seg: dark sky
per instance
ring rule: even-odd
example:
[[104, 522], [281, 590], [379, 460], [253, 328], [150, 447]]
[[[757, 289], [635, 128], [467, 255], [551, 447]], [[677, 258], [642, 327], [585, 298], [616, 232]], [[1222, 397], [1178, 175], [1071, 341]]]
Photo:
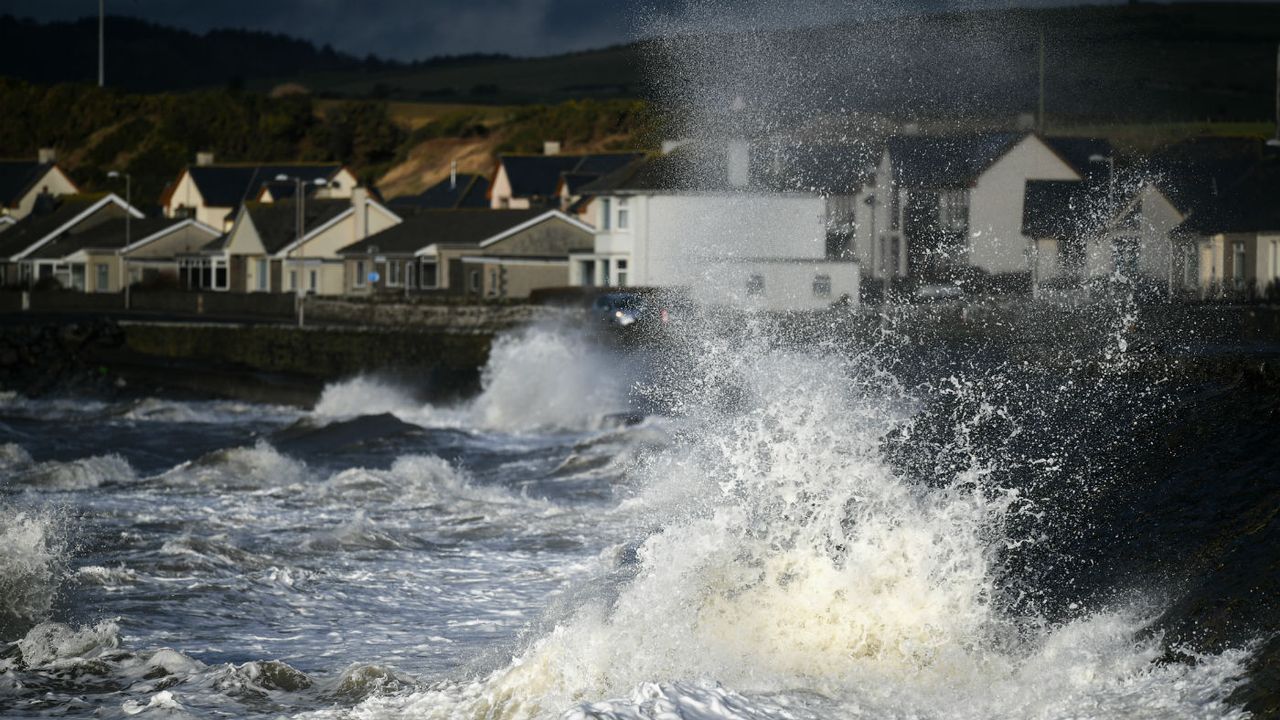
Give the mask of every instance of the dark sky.
[[[603, 46], [635, 38], [655, 17], [717, 17], [711, 24], [743, 22], [792, 23], [952, 8], [1073, 4], [1062, 0], [903, 0], [895, 3], [882, 0], [803, 0], [791, 3], [717, 0], [407, 0], [106, 0], [107, 14], [128, 15], [196, 31], [230, 27], [272, 31], [300, 37], [358, 55], [373, 53], [383, 57], [407, 60], [470, 52], [499, 52], [517, 55], [543, 55]], [[65, 20], [96, 14], [98, 4], [92, 0], [0, 0], [0, 13], [46, 20]]]

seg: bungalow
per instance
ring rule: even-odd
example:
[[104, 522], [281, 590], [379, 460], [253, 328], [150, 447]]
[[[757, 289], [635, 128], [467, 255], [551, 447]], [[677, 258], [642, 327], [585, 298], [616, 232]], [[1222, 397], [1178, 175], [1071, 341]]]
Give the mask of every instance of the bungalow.
[[870, 179], [870, 152], [858, 145], [812, 148], [759, 144], [756, 153], [745, 139], [721, 144], [687, 144], [668, 153], [638, 160], [582, 188], [596, 200], [589, 215], [597, 228], [592, 252], [572, 255], [570, 283], [579, 286], [651, 286], [688, 288], [694, 298], [707, 303], [776, 310], [821, 308], [841, 298], [859, 298], [859, 267], [850, 245], [854, 221], [854, 192]]
[[236, 292], [296, 292], [301, 288], [312, 294], [337, 295], [344, 290], [343, 260], [335, 253], [343, 247], [401, 222], [401, 217], [371, 197], [363, 188], [356, 188], [348, 199], [317, 199], [303, 202], [300, 216], [298, 203], [290, 200], [273, 203], [246, 203], [237, 211], [232, 228], [227, 234], [179, 260], [184, 287]]
[[548, 151], [542, 155], [503, 154], [499, 156], [489, 191], [490, 207], [494, 209], [525, 209], [533, 207], [568, 209], [581, 197], [580, 187], [586, 183], [615, 171], [642, 157], [642, 153], [628, 152], [569, 155], [558, 154], [558, 143], [548, 143]]
[[1264, 296], [1275, 298], [1280, 291], [1280, 157], [1271, 156], [1264, 159], [1235, 183], [1221, 192], [1217, 203], [1191, 215], [1181, 228], [1194, 247], [1199, 266], [1195, 279], [1202, 295]]
[[1276, 159], [1261, 140], [1250, 138], [1225, 138], [1197, 137], [1171, 146], [1152, 157], [1143, 168], [1145, 174], [1159, 184], [1171, 203], [1185, 219], [1176, 231], [1175, 270], [1183, 288], [1205, 296], [1265, 291], [1268, 284], [1265, 260], [1269, 246], [1269, 213], [1276, 196], [1273, 175]]
[[859, 205], [869, 207], [867, 222], [858, 224], [855, 245], [868, 279], [884, 281], [911, 276], [925, 282], [954, 280], [967, 268], [975, 268], [988, 275], [1031, 278], [1036, 265], [1037, 243], [1022, 232], [1026, 183], [1031, 180], [1082, 180], [1082, 173], [1047, 141], [1033, 133], [992, 132], [953, 136], [900, 136], [889, 139], [871, 185], [858, 194]]
[[84, 286], [83, 267], [79, 268], [80, 278], [75, 278], [76, 270], [64, 262], [29, 257], [44, 246], [70, 233], [86, 231], [109, 220], [123, 218], [126, 213], [137, 219], [143, 218], [143, 214], [112, 193], [102, 196], [68, 195], [50, 199], [0, 235], [0, 275], [5, 285], [28, 285], [45, 278], [56, 279], [63, 287]]
[[569, 253], [590, 248], [592, 228], [557, 210], [527, 209], [523, 210], [428, 210], [407, 218], [404, 223], [342, 250], [347, 263], [348, 290], [353, 293], [422, 291], [510, 298], [527, 296], [531, 290], [543, 287], [561, 287], [567, 285]]
[[6, 223], [2, 218], [9, 218], [9, 223], [22, 219], [32, 212], [41, 196], [58, 196], [80, 193], [79, 188], [56, 163], [51, 150], [42, 150], [37, 160], [0, 160], [0, 231]]
[[1108, 278], [1123, 278], [1129, 282], [1140, 282], [1172, 292], [1184, 282], [1185, 253], [1178, 251], [1175, 232], [1183, 217], [1161, 190], [1150, 180], [1140, 178], [1134, 182], [1118, 181], [1114, 183], [1028, 180], [1023, 211], [1023, 233], [1037, 242], [1034, 278], [1037, 286], [1054, 280], [1087, 281]]
[[176, 255], [206, 244], [219, 235], [217, 231], [193, 219], [153, 218], [132, 219], [113, 218], [87, 228], [72, 230], [33, 250], [20, 262], [32, 266], [27, 276], [40, 276], [42, 267], [52, 266], [54, 275], [66, 287], [87, 292], [119, 292], [129, 277], [129, 283], [177, 280]]
[[[192, 217], [209, 226], [227, 231], [235, 219], [235, 211], [242, 203], [254, 201], [271, 202], [277, 199], [290, 199], [296, 190], [295, 178], [302, 179], [310, 197], [319, 199], [349, 198], [358, 182], [350, 170], [339, 164], [214, 164], [210, 153], [200, 153], [196, 165], [185, 168], [174, 182], [167, 187], [161, 199], [165, 217]], [[277, 181], [282, 176], [291, 180]]]

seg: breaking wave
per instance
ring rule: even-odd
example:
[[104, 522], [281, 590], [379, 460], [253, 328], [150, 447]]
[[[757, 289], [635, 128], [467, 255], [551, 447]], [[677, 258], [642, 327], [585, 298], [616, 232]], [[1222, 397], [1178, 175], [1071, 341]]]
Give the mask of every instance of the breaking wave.
[[[397, 696], [372, 698], [359, 708], [360, 717], [582, 717], [601, 718], [839, 716], [1012, 718], [1069, 715], [1080, 707], [1099, 717], [1165, 716], [1228, 717], [1238, 713], [1225, 703], [1249, 658], [1246, 648], [1199, 656], [1194, 663], [1160, 662], [1164, 649], [1150, 626], [1155, 613], [1136, 606], [1081, 611], [1059, 622], [1016, 614], [1002, 603], [1000, 562], [1006, 547], [1034, 539], [1010, 537], [1010, 517], [1036, 510], [1017, 490], [994, 483], [992, 468], [977, 459], [927, 483], [904, 477], [886, 458], [884, 439], [903, 425], [913, 401], [885, 372], [844, 359], [758, 348], [753, 352], [705, 352], [701, 378], [734, 385], [726, 395], [688, 398], [681, 409], [691, 422], [676, 444], [644, 469], [649, 489], [630, 508], [662, 529], [649, 535], [605, 584], [618, 583], [574, 608], [491, 677]], [[963, 452], [971, 434], [958, 427], [955, 441]]]
[[47, 616], [57, 595], [65, 570], [67, 546], [57, 518], [49, 512], [21, 510], [0, 503], [0, 574], [0, 639]]
[[629, 376], [582, 331], [559, 326], [539, 325], [504, 334], [495, 339], [481, 377], [482, 392], [470, 402], [448, 408], [417, 403], [412, 392], [393, 383], [365, 376], [327, 386], [312, 412], [319, 417], [344, 418], [390, 412], [405, 421], [429, 427], [463, 427], [516, 433], [563, 430], [589, 430], [599, 428], [610, 414], [626, 410]]
[[32, 465], [14, 475], [15, 482], [44, 489], [67, 491], [91, 489], [107, 484], [130, 483], [138, 477], [129, 462], [118, 454], [103, 455], [64, 462], [60, 461], [50, 461]]

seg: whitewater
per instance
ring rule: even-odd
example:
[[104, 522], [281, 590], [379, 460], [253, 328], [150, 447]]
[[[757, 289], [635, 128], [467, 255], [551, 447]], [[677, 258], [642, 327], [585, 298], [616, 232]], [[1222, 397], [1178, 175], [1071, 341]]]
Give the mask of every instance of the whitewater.
[[219, 402], [44, 403], [12, 397], [4, 399], [0, 520], [0, 706], [4, 716], [187, 717], [431, 718], [1244, 717], [1228, 696], [1245, 681], [1250, 643], [1213, 653], [1182, 647], [1174, 661], [1155, 623], [1166, 600], [1155, 592], [1059, 598], [1054, 580], [1013, 569], [1012, 555], [1046, 540], [1060, 524], [1042, 506], [1045, 485], [1076, 481], [1059, 467], [1036, 460], [1072, 449], [1038, 447], [1034, 458], [982, 437], [992, 422], [1019, 425], [1012, 435], [1033, 434], [1045, 416], [1000, 403], [994, 380], [940, 372], [926, 382], [886, 370], [883, 348], [799, 348], [757, 328], [670, 354], [620, 355], [576, 328], [535, 326], [498, 340], [479, 397], [441, 408], [414, 401], [412, 389], [368, 375], [332, 385], [312, 411]]

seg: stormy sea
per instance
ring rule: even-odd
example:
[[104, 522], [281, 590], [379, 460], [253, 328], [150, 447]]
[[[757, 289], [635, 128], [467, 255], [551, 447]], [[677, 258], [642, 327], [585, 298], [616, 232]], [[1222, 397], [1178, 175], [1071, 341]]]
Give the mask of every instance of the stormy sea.
[[835, 345], [783, 339], [777, 328], [750, 322], [682, 343], [627, 350], [570, 325], [528, 327], [497, 338], [478, 397], [446, 407], [418, 402], [413, 388], [370, 375], [332, 384], [311, 410], [220, 401], [4, 397], [0, 404], [0, 714], [6, 717], [615, 718], [1090, 718], [1264, 716], [1276, 709], [1277, 394], [1246, 378], [1179, 377], [1154, 362], [1135, 363], [1123, 329], [1101, 326], [1087, 354], [1053, 365], [1022, 362], [987, 343], [952, 345], [945, 353], [885, 333]]

